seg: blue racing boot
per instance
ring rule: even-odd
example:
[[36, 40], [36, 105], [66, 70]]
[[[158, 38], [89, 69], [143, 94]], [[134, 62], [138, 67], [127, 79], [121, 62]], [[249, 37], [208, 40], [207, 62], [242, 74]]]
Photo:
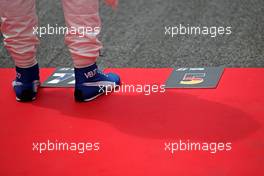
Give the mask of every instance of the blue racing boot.
[[90, 66], [85, 68], [75, 68], [75, 79], [76, 81], [75, 86], [75, 90], [74, 94], [75, 100], [81, 102], [90, 101], [96, 98], [101, 95], [106, 93], [106, 91], [109, 92], [113, 90], [116, 86], [120, 85], [120, 77], [117, 75], [113, 73], [104, 74], [103, 72], [99, 70], [96, 64], [94, 64]]
[[16, 95], [16, 100], [24, 102], [36, 100], [37, 90], [40, 84], [39, 77], [39, 69], [38, 64], [35, 65], [29, 68], [22, 68], [16, 67], [16, 80], [14, 80], [12, 84]]

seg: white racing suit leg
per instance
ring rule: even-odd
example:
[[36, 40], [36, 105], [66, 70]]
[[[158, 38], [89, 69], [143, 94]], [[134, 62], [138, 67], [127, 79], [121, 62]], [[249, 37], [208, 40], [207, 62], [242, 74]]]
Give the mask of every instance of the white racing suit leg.
[[[65, 20], [69, 31], [65, 36], [65, 42], [68, 47], [72, 57], [75, 68], [81, 68], [86, 67], [95, 63], [97, 58], [99, 55], [99, 50], [101, 49], [102, 45], [98, 38], [99, 32], [101, 29], [101, 20], [99, 14], [99, 0], [62, 0], [63, 7], [64, 11]], [[76, 32], [69, 32], [75, 30]], [[99, 28], [100, 30], [94, 30]]]
[[33, 32], [33, 27], [37, 27], [37, 18], [35, 8], [35, 0], [0, 0], [0, 4], [1, 26], [1, 31], [4, 37], [4, 44], [14, 61], [16, 66], [23, 68], [27, 68], [32, 66], [37, 63], [36, 58], [36, 49], [39, 42], [37, 36]]

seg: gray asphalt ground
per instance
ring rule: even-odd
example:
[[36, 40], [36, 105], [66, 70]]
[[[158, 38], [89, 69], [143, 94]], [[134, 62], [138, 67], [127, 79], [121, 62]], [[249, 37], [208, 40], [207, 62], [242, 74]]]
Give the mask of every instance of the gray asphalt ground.
[[[101, 57], [97, 60], [101, 67], [182, 67], [213, 66], [238, 67], [264, 67], [264, 0], [155, 0], [120, 0], [120, 5], [118, 11], [114, 12], [110, 8], [103, 5], [101, 7], [101, 12], [103, 23], [103, 29], [101, 35], [101, 39], [104, 45]], [[38, 51], [38, 59], [41, 67], [72, 66], [72, 64], [69, 53], [64, 44], [64, 40], [62, 35], [52, 36], [47, 35], [41, 38], [41, 44]], [[214, 38], [207, 36], [184, 35], [172, 38], [165, 34], [164, 26], [177, 26], [180, 24], [194, 26], [232, 26], [232, 35], [224, 35]], [[61, 5], [59, 0], [38, 0], [37, 4], [40, 26], [54, 25], [64, 26], [64, 20]], [[0, 53], [0, 59], [1, 67], [12, 67], [13, 63], [3, 46], [1, 36]]]

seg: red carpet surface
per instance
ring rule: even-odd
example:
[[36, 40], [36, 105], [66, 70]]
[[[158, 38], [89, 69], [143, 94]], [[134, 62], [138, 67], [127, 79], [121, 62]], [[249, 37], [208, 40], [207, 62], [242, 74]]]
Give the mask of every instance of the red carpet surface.
[[[88, 103], [76, 103], [73, 99], [73, 88], [40, 88], [37, 101], [29, 103], [19, 103], [15, 101], [15, 96], [12, 90], [11, 83], [15, 75], [14, 69], [0, 69], [0, 117], [0, 136], [1, 140], [0, 151], [0, 176], [45, 176], [49, 175], [82, 176], [94, 175], [99, 176], [144, 176], [148, 175], [157, 176], [165, 175], [170, 176], [180, 175], [185, 176], [193, 175], [200, 176], [264, 176], [264, 170], [264, 69], [230, 69], [225, 70], [217, 89], [170, 89], [163, 93], [153, 93], [147, 96], [142, 93], [113, 93]], [[172, 69], [134, 69], [111, 69], [106, 71], [113, 71], [121, 75], [123, 84], [136, 84], [145, 85], [164, 84]], [[206, 147], [201, 150], [180, 150], [177, 146], [181, 142], [186, 144], [191, 143], [210, 144], [210, 150]], [[55, 69], [41, 69], [41, 77], [44, 81]], [[218, 151], [214, 150], [214, 144], [218, 144]], [[223, 145], [230, 145], [228, 149]]]

